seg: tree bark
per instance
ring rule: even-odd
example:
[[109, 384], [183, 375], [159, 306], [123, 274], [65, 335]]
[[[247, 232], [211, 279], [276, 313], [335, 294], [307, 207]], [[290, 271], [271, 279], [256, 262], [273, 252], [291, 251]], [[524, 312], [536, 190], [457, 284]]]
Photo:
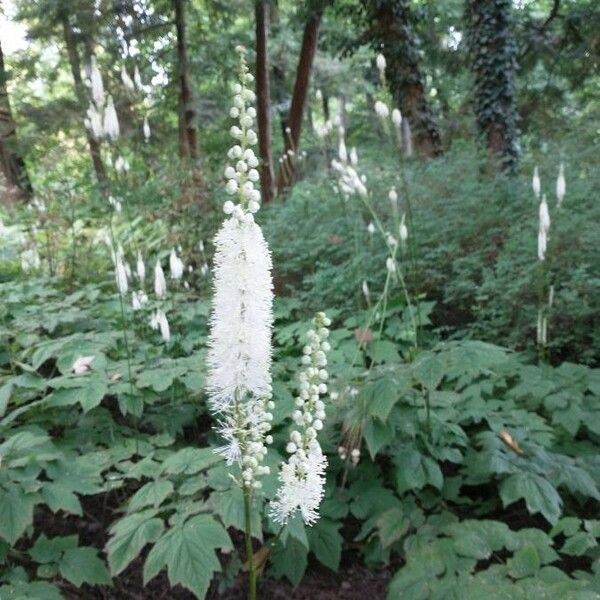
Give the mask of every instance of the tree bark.
[[255, 8], [256, 22], [256, 82], [258, 135], [259, 151], [262, 162], [260, 169], [261, 186], [263, 202], [268, 203], [274, 198], [274, 177], [271, 138], [271, 112], [268, 49], [269, 6], [266, 0], [256, 0]]
[[179, 102], [180, 154], [182, 158], [189, 157], [195, 161], [199, 158], [197, 135], [196, 114], [189, 77], [186, 33], [185, 0], [173, 0], [175, 11], [175, 21], [177, 36], [177, 46], [179, 85]]
[[427, 100], [424, 82], [420, 67], [419, 44], [411, 22], [409, 0], [362, 0], [370, 24], [369, 37], [373, 47], [381, 48], [387, 62], [386, 77], [389, 82], [394, 100], [401, 109], [404, 116], [409, 121], [413, 135], [414, 144], [418, 152], [424, 157], [434, 157], [442, 154], [441, 135], [437, 121]]
[[[75, 38], [66, 12], [61, 12], [61, 19], [63, 27], [63, 33], [72, 75], [74, 82], [76, 94], [80, 107], [84, 109], [87, 102], [85, 87], [81, 75], [81, 66]], [[100, 144], [86, 128], [86, 136], [95, 173], [100, 187], [105, 192], [108, 188], [108, 181], [101, 157], [100, 148]]]
[[18, 149], [17, 130], [11, 109], [7, 86], [7, 79], [2, 48], [0, 44], [0, 160], [3, 172], [9, 184], [18, 188], [24, 197], [28, 198], [32, 196], [33, 191], [24, 160]]
[[516, 94], [517, 48], [512, 29], [512, 20], [511, 16], [512, 4], [510, 0], [468, 0], [466, 7], [468, 42], [474, 86], [473, 91], [474, 108], [478, 129], [484, 139], [491, 157], [499, 160], [503, 168], [514, 172], [518, 163], [519, 146], [518, 141]]
[[[286, 128], [284, 135], [284, 144], [287, 157], [290, 151], [294, 153], [294, 159], [298, 151], [303, 117], [308, 94], [310, 76], [318, 42], [318, 37], [321, 19], [321, 13], [316, 13], [309, 17], [304, 30], [292, 100]], [[295, 159], [284, 161], [286, 168], [281, 168], [278, 175], [277, 190], [281, 191], [292, 184], [295, 178]]]

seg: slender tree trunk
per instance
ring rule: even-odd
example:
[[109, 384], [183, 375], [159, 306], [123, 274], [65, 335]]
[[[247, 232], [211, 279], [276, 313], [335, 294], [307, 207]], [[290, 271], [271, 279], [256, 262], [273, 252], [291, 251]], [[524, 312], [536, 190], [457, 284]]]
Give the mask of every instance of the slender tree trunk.
[[467, 0], [466, 10], [468, 41], [474, 85], [473, 93], [474, 107], [478, 129], [485, 141], [490, 155], [500, 160], [502, 166], [510, 171], [514, 171], [518, 163], [518, 144], [516, 92], [517, 49], [512, 28], [512, 3], [508, 0]]
[[[80, 107], [84, 109], [87, 100], [85, 89], [81, 75], [81, 66], [75, 38], [66, 12], [61, 12], [61, 18], [63, 26], [63, 33], [76, 93]], [[100, 148], [100, 144], [86, 128], [85, 130], [91, 157], [95, 173], [100, 187], [104, 192], [108, 187], [108, 181], [101, 157]]]
[[[304, 30], [292, 100], [284, 138], [286, 153], [290, 150], [297, 155], [300, 140], [301, 128], [308, 92], [311, 71], [317, 47], [321, 13], [315, 13], [308, 20]], [[280, 169], [278, 177], [277, 186], [278, 192], [293, 183], [295, 176], [295, 160], [286, 160], [287, 169]]]
[[268, 55], [269, 6], [266, 0], [256, 0], [255, 8], [256, 18], [256, 81], [258, 134], [259, 150], [262, 163], [260, 168], [261, 186], [263, 202], [270, 202], [274, 195], [274, 177], [271, 140], [270, 87]]
[[402, 110], [404, 117], [408, 119], [412, 130], [415, 147], [420, 154], [426, 157], [433, 157], [442, 154], [441, 136], [437, 121], [427, 100], [424, 82], [420, 67], [419, 44], [411, 22], [409, 0], [362, 0], [370, 22], [369, 38], [375, 47], [381, 48], [387, 62], [386, 77], [389, 82], [394, 100]]
[[17, 187], [25, 197], [32, 197], [33, 191], [24, 160], [18, 150], [17, 131], [11, 109], [7, 86], [7, 79], [2, 48], [0, 44], [0, 160], [2, 169], [9, 184]]
[[173, 0], [175, 11], [175, 19], [177, 38], [178, 72], [180, 85], [179, 92], [180, 146], [180, 153], [182, 157], [189, 157], [195, 161], [199, 158], [197, 135], [196, 113], [193, 101], [193, 97], [189, 78], [186, 33], [185, 0]]

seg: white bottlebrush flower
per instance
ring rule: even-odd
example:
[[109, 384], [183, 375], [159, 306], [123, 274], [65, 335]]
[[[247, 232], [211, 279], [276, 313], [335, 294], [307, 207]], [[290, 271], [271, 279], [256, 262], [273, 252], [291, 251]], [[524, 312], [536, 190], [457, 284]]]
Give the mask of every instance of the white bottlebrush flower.
[[561, 163], [559, 169], [559, 173], [557, 178], [556, 185], [557, 206], [560, 207], [562, 204], [566, 191], [566, 183], [564, 173], [564, 165], [565, 164]]
[[313, 320], [313, 328], [307, 334], [307, 344], [303, 350], [302, 364], [304, 368], [299, 375], [299, 394], [296, 399], [296, 408], [293, 417], [297, 429], [292, 430], [289, 443], [286, 448], [291, 457], [280, 467], [279, 479], [280, 485], [275, 499], [271, 504], [270, 513], [274, 521], [285, 524], [298, 510], [306, 524], [312, 525], [319, 517], [319, 507], [324, 494], [326, 460], [317, 438], [318, 433], [323, 427], [325, 416], [325, 405], [320, 397], [328, 392], [326, 382], [328, 378], [326, 353], [330, 348], [328, 341], [330, 321], [324, 313], [318, 313]]
[[178, 280], [182, 278], [184, 271], [184, 264], [182, 260], [178, 256], [173, 248], [169, 257], [169, 261], [170, 275], [171, 279]]
[[116, 255], [115, 270], [115, 276], [118, 290], [121, 295], [125, 295], [128, 290], [128, 282], [127, 273], [123, 259], [121, 254], [118, 251]]
[[113, 141], [118, 139], [120, 132], [118, 119], [112, 96], [108, 96], [107, 104], [105, 109], [103, 126], [105, 134]]
[[212, 405], [215, 410], [222, 410], [231, 405], [240, 389], [261, 398], [269, 392], [271, 381], [270, 370], [271, 354], [272, 300], [271, 257], [260, 227], [252, 222], [241, 221], [233, 216], [225, 221], [215, 239], [214, 278], [214, 292], [208, 360], [209, 367], [208, 386]]
[[155, 293], [158, 298], [164, 298], [167, 293], [167, 289], [166, 282], [163, 270], [159, 260], [157, 260], [154, 271], [154, 289]]
[[386, 259], [386, 268], [388, 272], [388, 273], [392, 274], [396, 272], [396, 265], [394, 260], [391, 256]]
[[27, 249], [22, 252], [20, 257], [21, 261], [21, 268], [24, 272], [28, 272], [34, 270], [39, 270], [41, 266], [41, 260], [38, 252], [35, 246], [33, 248]]
[[402, 116], [400, 110], [396, 108], [394, 108], [391, 114], [391, 118], [393, 123], [396, 128], [401, 128], [402, 122]]
[[399, 226], [399, 234], [400, 240], [405, 243], [408, 237], [408, 231], [407, 227], [405, 223], [405, 214], [403, 214], [402, 217], [401, 222]]
[[357, 151], [355, 147], [352, 147], [350, 151], [349, 156], [350, 164], [355, 167], [358, 163], [358, 156]]
[[539, 226], [540, 230], [544, 230], [546, 234], [549, 232], [551, 222], [549, 212], [548, 205], [544, 194], [540, 203], [539, 210]]
[[149, 142], [151, 135], [151, 130], [149, 124], [148, 118], [146, 115], [144, 118], [143, 127], [143, 131], [145, 142]]
[[95, 358], [95, 356], [79, 356], [74, 362], [71, 369], [75, 375], [81, 375], [91, 370], [91, 365]]
[[379, 100], [375, 102], [374, 109], [377, 116], [384, 120], [388, 118], [390, 113], [388, 106], [383, 102]]
[[89, 69], [90, 73], [90, 81], [92, 97], [97, 107], [102, 107], [104, 103], [104, 89], [101, 75], [97, 65], [97, 60], [95, 56], [92, 56]]
[[383, 54], [379, 53], [376, 58], [376, 64], [378, 71], [379, 69], [380, 74], [384, 74], [386, 67], [386, 60]]
[[[268, 433], [272, 419], [271, 362], [272, 308], [273, 299], [270, 252], [260, 228], [254, 221], [254, 214], [259, 208], [260, 192], [255, 188], [253, 171], [259, 162], [250, 146], [257, 142], [256, 135], [250, 127], [257, 112], [246, 104], [256, 97], [245, 85], [253, 80], [248, 72], [243, 48], [239, 46], [240, 62], [240, 82], [234, 86], [234, 113], [239, 119], [240, 127], [232, 127], [232, 133], [238, 142], [228, 150], [228, 157], [234, 162], [226, 170], [228, 193], [237, 195], [237, 205], [231, 199], [224, 203], [223, 210], [228, 216], [215, 237], [214, 280], [214, 291], [210, 324], [207, 385], [210, 406], [218, 419], [218, 429], [227, 444], [217, 452], [225, 457], [229, 464], [237, 463], [241, 468], [240, 484], [247, 490], [262, 487], [258, 477], [269, 472], [269, 468], [260, 464], [267, 453], [266, 444], [273, 441]], [[200, 271], [205, 272], [205, 263]]]
[[133, 81], [129, 75], [124, 64], [121, 68], [121, 79], [124, 86], [128, 92], [135, 92], [135, 86]]
[[375, 224], [374, 226], [373, 222], [369, 222], [367, 226], [367, 230], [369, 234], [369, 235], [373, 236], [375, 232]]
[[139, 279], [141, 283], [143, 283], [145, 278], [146, 271], [145, 268], [145, 264], [142, 255], [140, 251], [139, 250], [137, 254], [136, 271]]
[[388, 197], [393, 207], [397, 207], [398, 195], [396, 190], [393, 186], [388, 193]]
[[84, 122], [87, 129], [90, 131], [94, 138], [99, 139], [104, 135], [104, 131], [102, 123], [102, 117], [94, 104], [90, 103], [86, 113], [86, 118]]
[[362, 291], [364, 296], [367, 303], [368, 305], [370, 302], [370, 290], [368, 284], [366, 280], [365, 279], [362, 283]]
[[158, 309], [157, 314], [158, 325], [161, 335], [164, 341], [168, 342], [170, 339], [170, 329], [168, 321], [166, 316], [164, 312]]
[[348, 154], [344, 139], [340, 138], [338, 149], [338, 155], [340, 160], [345, 164], [348, 160]]
[[148, 301], [148, 295], [142, 290], [132, 292], [132, 309], [135, 311], [140, 310]]
[[541, 191], [541, 183], [539, 175], [538, 167], [536, 166], [535, 165], [532, 180], [532, 188], [535, 196], [539, 198]]
[[136, 87], [138, 91], [143, 91], [143, 84], [141, 78], [139, 69], [137, 65], [135, 65], [134, 70], [134, 82]]

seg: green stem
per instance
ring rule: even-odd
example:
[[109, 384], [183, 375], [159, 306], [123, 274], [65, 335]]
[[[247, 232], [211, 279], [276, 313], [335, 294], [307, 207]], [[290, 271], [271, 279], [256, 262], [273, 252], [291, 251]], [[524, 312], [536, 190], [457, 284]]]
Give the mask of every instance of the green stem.
[[252, 544], [251, 531], [252, 527], [251, 522], [251, 491], [245, 486], [243, 491], [244, 499], [245, 527], [245, 536], [246, 558], [248, 565], [249, 581], [248, 596], [248, 600], [256, 600], [256, 591], [257, 575], [254, 554]]

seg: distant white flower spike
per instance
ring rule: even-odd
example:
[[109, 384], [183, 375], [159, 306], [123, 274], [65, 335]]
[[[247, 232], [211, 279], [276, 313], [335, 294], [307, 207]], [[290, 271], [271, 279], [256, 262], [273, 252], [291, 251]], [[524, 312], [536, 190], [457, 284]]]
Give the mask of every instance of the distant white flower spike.
[[380, 102], [379, 100], [375, 102], [374, 109], [376, 113], [380, 118], [385, 120], [389, 117], [390, 113], [389, 109], [387, 105], [381, 101]]
[[386, 60], [383, 54], [379, 53], [376, 58], [376, 65], [380, 73], [382, 74], [385, 72], [386, 66]]
[[174, 249], [172, 249], [169, 259], [169, 263], [170, 273], [171, 279], [178, 280], [182, 278], [184, 271], [184, 264], [182, 260], [178, 257]]
[[98, 108], [102, 107], [104, 103], [104, 89], [101, 75], [97, 65], [97, 60], [95, 56], [92, 55], [90, 65], [90, 81], [93, 100]]
[[166, 296], [167, 292], [166, 280], [165, 279], [164, 272], [160, 263], [161, 262], [157, 260], [155, 267], [154, 274], [154, 289], [155, 293], [158, 298], [163, 298]]
[[145, 269], [145, 265], [140, 251], [138, 251], [137, 256], [136, 271], [139, 279], [142, 283], [144, 282], [146, 270]]
[[534, 169], [532, 181], [532, 188], [534, 193], [536, 197], [539, 197], [541, 192], [541, 183], [539, 175], [538, 167], [536, 166], [535, 165]]
[[562, 204], [566, 191], [566, 183], [564, 173], [564, 165], [565, 164], [561, 163], [559, 168], [559, 172], [558, 177], [556, 183], [556, 187], [557, 205], [559, 208]]
[[127, 71], [125, 66], [123, 65], [121, 68], [121, 77], [124, 87], [130, 92], [134, 92], [135, 90], [135, 86], [133, 81], [129, 75]]
[[145, 142], [149, 141], [151, 136], [151, 132], [149, 124], [148, 118], [146, 115], [144, 118], [143, 127], [143, 131]]
[[120, 132], [118, 119], [112, 96], [108, 96], [107, 104], [105, 109], [103, 126], [105, 134], [113, 141], [118, 139]]

